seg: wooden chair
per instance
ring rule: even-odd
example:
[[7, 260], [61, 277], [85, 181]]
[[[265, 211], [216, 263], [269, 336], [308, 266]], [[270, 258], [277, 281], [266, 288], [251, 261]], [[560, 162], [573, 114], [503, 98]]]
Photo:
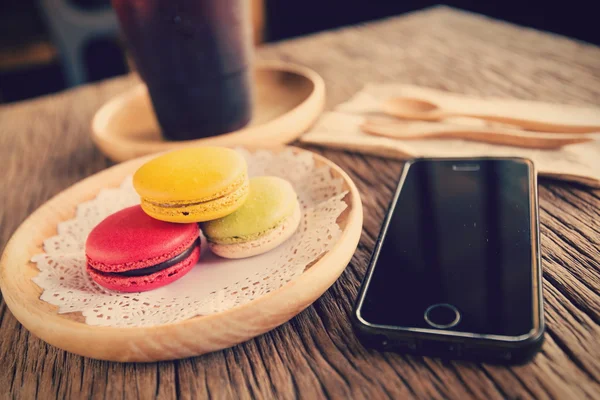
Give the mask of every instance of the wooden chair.
[[83, 58], [83, 52], [86, 44], [92, 39], [100, 37], [117, 37], [119, 30], [117, 19], [113, 10], [109, 7], [90, 10], [81, 9], [68, 0], [41, 0], [40, 3], [42, 11], [48, 22], [49, 28], [60, 53], [66, 81], [69, 86], [74, 86], [87, 82], [87, 75]]

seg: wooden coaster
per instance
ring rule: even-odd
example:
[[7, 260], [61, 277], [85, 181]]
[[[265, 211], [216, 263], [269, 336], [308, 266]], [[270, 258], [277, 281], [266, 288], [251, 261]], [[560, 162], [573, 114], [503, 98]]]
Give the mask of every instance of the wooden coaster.
[[[58, 314], [58, 308], [39, 299], [42, 291], [31, 279], [40, 272], [31, 261], [32, 256], [43, 252], [43, 240], [57, 234], [57, 223], [74, 218], [77, 204], [93, 199], [101, 189], [119, 186], [125, 178], [153, 156], [148, 156], [117, 165], [85, 179], [55, 196], [26, 219], [9, 241], [0, 262], [0, 285], [5, 302], [15, 317], [32, 333], [43, 340], [66, 351], [93, 358], [116, 361], [157, 361], [195, 356], [229, 347], [264, 333], [284, 323], [310, 305], [330, 287], [345, 269], [355, 251], [361, 234], [363, 217], [361, 200], [357, 188], [345, 172], [324, 157], [309, 152], [312, 156], [316, 167], [326, 165], [330, 167], [332, 176], [342, 178], [344, 182], [346, 209], [337, 220], [342, 234], [331, 250], [326, 253], [313, 265], [298, 277], [279, 289], [245, 304], [220, 313], [197, 317], [175, 323], [149, 327], [125, 328], [92, 326], [85, 324], [80, 313]], [[292, 148], [294, 152], [301, 153], [307, 150]], [[287, 147], [280, 147], [271, 151], [281, 151]]]
[[114, 161], [119, 162], [146, 155], [192, 145], [247, 146], [286, 144], [294, 140], [311, 126], [323, 109], [325, 97], [325, 86], [321, 77], [315, 72], [307, 68], [287, 63], [272, 62], [258, 64], [255, 70], [253, 118], [249, 125], [240, 130], [225, 134], [207, 138], [187, 141], [167, 141], [162, 138], [159, 125], [154, 114], [146, 86], [141, 84], [107, 102], [94, 116], [91, 128], [93, 141], [104, 154]]

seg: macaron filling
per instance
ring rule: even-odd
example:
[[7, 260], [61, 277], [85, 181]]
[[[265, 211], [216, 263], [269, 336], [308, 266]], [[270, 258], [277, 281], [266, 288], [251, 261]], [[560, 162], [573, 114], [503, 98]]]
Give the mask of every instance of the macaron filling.
[[249, 187], [247, 175], [245, 173], [237, 186], [232, 186], [233, 190], [230, 190], [218, 197], [213, 196], [200, 200], [189, 201], [185, 202], [181, 201], [166, 202], [162, 201], [156, 201], [146, 198], [141, 198], [141, 206], [146, 212], [156, 218], [181, 216], [188, 217], [190, 221], [194, 221], [211, 219], [220, 217], [234, 211], [248, 195], [249, 191]]
[[168, 260], [149, 267], [138, 269], [125, 271], [121, 272], [113, 273], [113, 275], [132, 277], [135, 276], [141, 276], [150, 275], [160, 271], [164, 270], [173, 266], [183, 261], [189, 257], [192, 253], [196, 247], [200, 245], [200, 239], [198, 238], [193, 243], [187, 250], [171, 259]]
[[96, 269], [89, 265], [89, 266], [94, 272], [108, 276], [137, 277], [150, 275], [162, 271], [182, 262], [188, 258], [200, 244], [200, 238], [197, 238], [190, 246], [181, 253], [172, 258], [154, 265], [147, 267], [118, 272], [107, 272]]
[[235, 194], [241, 191], [247, 190], [248, 182], [248, 178], [246, 172], [226, 188], [207, 197], [190, 201], [179, 201], [175, 200], [167, 202], [153, 199], [147, 197], [143, 197], [144, 202], [148, 204], [164, 208], [175, 208], [202, 205], [200, 204], [221, 200], [230, 196], [237, 197]]
[[255, 240], [259, 238], [264, 237], [269, 235], [279, 228], [289, 217], [276, 223], [275, 225], [268, 229], [248, 235], [243, 236], [221, 237], [208, 237], [207, 235], [207, 240], [212, 243], [223, 244], [233, 244], [246, 242]]

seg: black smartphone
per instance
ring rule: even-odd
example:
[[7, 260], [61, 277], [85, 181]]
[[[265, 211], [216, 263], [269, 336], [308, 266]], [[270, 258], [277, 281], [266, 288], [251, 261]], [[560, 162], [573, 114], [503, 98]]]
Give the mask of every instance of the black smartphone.
[[418, 159], [406, 164], [383, 225], [358, 297], [353, 315], [355, 330], [365, 345], [385, 350], [407, 352], [449, 358], [465, 358], [492, 362], [521, 363], [532, 357], [542, 344], [544, 329], [536, 175], [532, 161], [516, 158]]

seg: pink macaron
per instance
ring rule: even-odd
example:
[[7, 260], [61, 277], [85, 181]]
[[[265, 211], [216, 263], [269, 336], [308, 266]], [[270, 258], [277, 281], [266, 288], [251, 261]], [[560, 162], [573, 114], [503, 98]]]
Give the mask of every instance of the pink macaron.
[[159, 221], [147, 215], [140, 206], [133, 206], [112, 214], [101, 222], [91, 231], [86, 242], [87, 271], [93, 280], [105, 288], [123, 292], [136, 292], [152, 290], [166, 285], [184, 276], [197, 262], [200, 256], [199, 228], [196, 223], [181, 224]]

